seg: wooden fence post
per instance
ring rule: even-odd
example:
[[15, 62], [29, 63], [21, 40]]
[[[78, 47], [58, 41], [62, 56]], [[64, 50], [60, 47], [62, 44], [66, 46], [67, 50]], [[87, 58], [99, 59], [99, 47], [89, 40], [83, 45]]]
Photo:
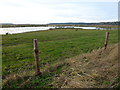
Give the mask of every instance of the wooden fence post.
[[104, 51], [106, 49], [108, 44], [109, 32], [106, 32], [106, 37], [104, 47]]
[[37, 75], [41, 75], [40, 69], [39, 66], [39, 52], [38, 48], [37, 39], [34, 39], [34, 55], [36, 66], [36, 70], [35, 74]]

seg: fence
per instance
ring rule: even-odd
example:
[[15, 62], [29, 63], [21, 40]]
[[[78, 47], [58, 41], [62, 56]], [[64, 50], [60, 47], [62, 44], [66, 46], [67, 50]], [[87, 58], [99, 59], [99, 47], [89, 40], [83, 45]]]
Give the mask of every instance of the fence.
[[[36, 66], [35, 76], [36, 75], [41, 75], [43, 73], [40, 72], [39, 63], [39, 56], [38, 43], [37, 39], [34, 39], [33, 43], [34, 41], [34, 55]], [[106, 49], [108, 44], [109, 32], [106, 32], [106, 34], [104, 46], [104, 51]]]

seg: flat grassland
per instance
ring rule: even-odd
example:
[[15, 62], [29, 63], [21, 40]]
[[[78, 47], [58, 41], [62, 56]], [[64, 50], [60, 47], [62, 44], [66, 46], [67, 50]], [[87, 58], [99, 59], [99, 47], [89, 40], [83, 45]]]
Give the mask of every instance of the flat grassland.
[[[68, 67], [67, 63], [62, 63], [65, 59], [74, 57], [83, 53], [87, 53], [92, 51], [96, 49], [96, 50], [100, 48], [104, 47], [105, 34], [108, 32], [110, 33], [109, 37], [109, 41], [108, 44], [113, 44], [118, 43], [118, 31], [116, 30], [91, 30], [71, 29], [56, 29], [54, 30], [40, 31], [25, 33], [9, 35], [3, 35], [2, 38], [2, 66], [3, 84], [3, 88], [47, 88], [56, 87], [51, 84], [53, 82], [53, 78], [60, 74], [62, 70], [67, 68]], [[35, 69], [35, 64], [33, 50], [33, 39], [38, 39], [39, 52], [40, 62], [40, 67], [42, 74], [42, 76], [36, 76], [34, 75]]]

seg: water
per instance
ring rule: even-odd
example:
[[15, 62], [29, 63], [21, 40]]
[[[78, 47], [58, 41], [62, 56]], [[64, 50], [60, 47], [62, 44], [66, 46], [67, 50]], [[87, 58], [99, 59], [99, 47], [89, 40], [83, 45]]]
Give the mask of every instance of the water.
[[56, 28], [54, 27], [17, 27], [13, 28], [0, 28], [0, 34], [7, 34], [5, 33], [14, 34], [21, 33], [34, 31], [38, 31], [41, 30], [39, 31], [44, 30], [49, 30], [51, 28]]
[[112, 29], [114, 30], [118, 28], [114, 28], [110, 29], [111, 28], [106, 28], [92, 27], [76, 27], [70, 26], [66, 26], [64, 27], [21, 27], [7, 28], [0, 28], [0, 34], [3, 35], [7, 33], [10, 34], [14, 34], [27, 32], [36, 31], [47, 30], [57, 28], [77, 28], [75, 29], [79, 28], [84, 29], [89, 29], [102, 30], [109, 30], [107, 29], [112, 30]]
[[87, 29], [96, 29], [96, 27], [73, 27], [76, 28]]

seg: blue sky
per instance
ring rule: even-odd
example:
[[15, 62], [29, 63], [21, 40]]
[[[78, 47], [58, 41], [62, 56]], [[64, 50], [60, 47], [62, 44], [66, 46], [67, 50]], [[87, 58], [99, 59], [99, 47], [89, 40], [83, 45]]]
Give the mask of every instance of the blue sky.
[[118, 19], [118, 1], [120, 0], [0, 0], [0, 12], [1, 10], [0, 17], [0, 23], [25, 23], [43, 24], [47, 23], [64, 22], [96, 22], [117, 21]]

